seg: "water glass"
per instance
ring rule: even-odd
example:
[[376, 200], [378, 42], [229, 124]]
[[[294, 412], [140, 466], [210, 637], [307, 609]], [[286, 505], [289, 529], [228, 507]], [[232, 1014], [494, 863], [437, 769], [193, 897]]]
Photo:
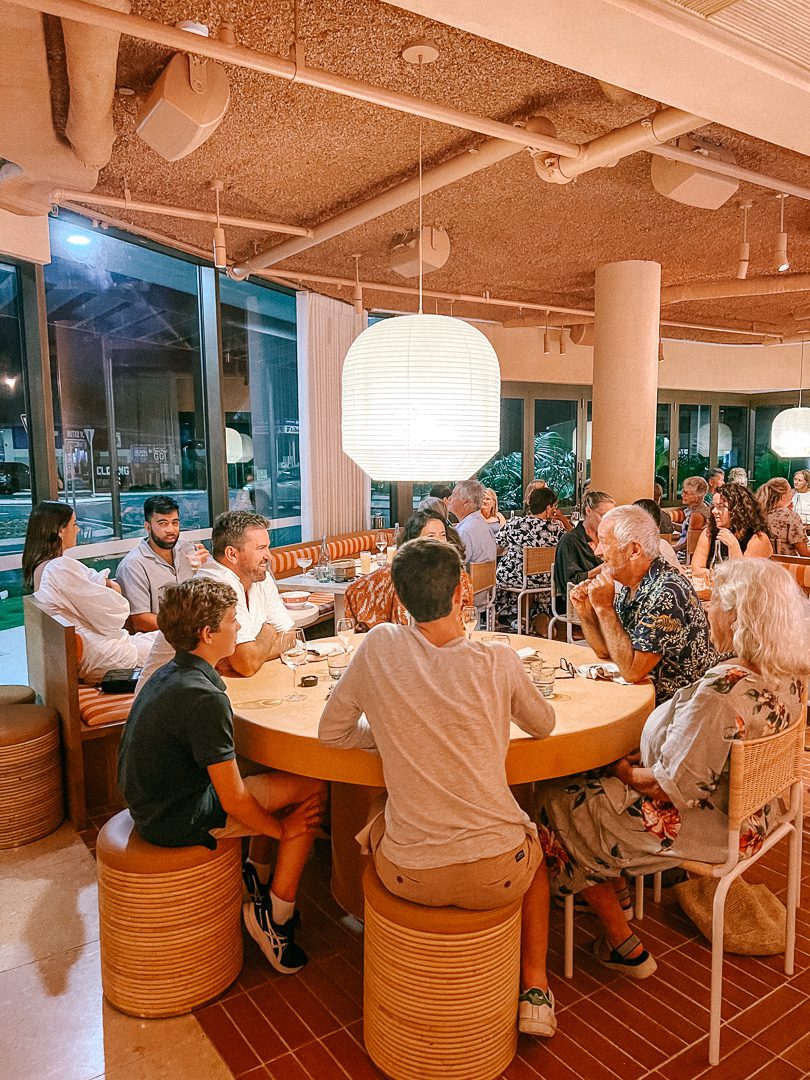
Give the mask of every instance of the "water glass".
[[354, 618], [342, 618], [337, 621], [336, 631], [345, 651], [350, 653], [352, 650], [356, 627]]
[[461, 614], [462, 623], [466, 633], [471, 638], [473, 631], [478, 627], [479, 617], [477, 609], [473, 606], [463, 606]]
[[351, 659], [350, 651], [341, 649], [328, 654], [327, 659], [327, 666], [330, 677], [334, 680], [338, 680], [347, 668]]
[[556, 669], [551, 665], [543, 661], [535, 661], [529, 665], [531, 677], [534, 685], [544, 698], [552, 698], [554, 695], [554, 688]]
[[181, 552], [195, 573], [201, 566], [208, 556], [208, 552], [204, 545], [194, 540], [187, 540], [182, 542]]
[[360, 560], [360, 573], [367, 576], [371, 571], [371, 561], [372, 557], [371, 552], [366, 551], [362, 551], [359, 556]]

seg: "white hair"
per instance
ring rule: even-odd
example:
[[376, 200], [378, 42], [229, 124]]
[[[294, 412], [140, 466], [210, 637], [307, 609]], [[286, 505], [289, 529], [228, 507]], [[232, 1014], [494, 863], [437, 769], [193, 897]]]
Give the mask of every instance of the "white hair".
[[480, 510], [486, 491], [485, 486], [478, 480], [472, 479], [457, 483], [454, 488], [453, 495], [471, 504], [475, 510]]
[[697, 476], [692, 476], [684, 479], [682, 483], [682, 489], [686, 488], [703, 496], [707, 495], [708, 489], [708, 483], [704, 478]]
[[634, 505], [621, 505], [610, 510], [602, 517], [602, 525], [610, 525], [616, 542], [624, 549], [633, 541], [639, 544], [644, 555], [652, 559], [660, 554], [660, 539], [658, 527], [649, 513], [642, 508]]
[[735, 611], [736, 617], [732, 630], [734, 652], [742, 659], [754, 662], [764, 676], [805, 678], [810, 672], [810, 602], [788, 570], [781, 564], [762, 558], [728, 560], [720, 563], [715, 570], [712, 600], [724, 611]]

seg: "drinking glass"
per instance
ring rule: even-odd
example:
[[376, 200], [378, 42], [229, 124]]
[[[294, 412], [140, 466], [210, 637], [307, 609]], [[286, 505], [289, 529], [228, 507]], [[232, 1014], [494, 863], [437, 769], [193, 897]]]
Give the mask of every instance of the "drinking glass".
[[303, 574], [305, 574], [313, 562], [312, 556], [305, 555], [299, 555], [296, 559], [297, 564], [301, 569]]
[[356, 626], [354, 618], [342, 618], [337, 621], [336, 632], [346, 652], [352, 652]]
[[375, 536], [375, 544], [378, 554], [378, 566], [382, 568], [385, 564], [385, 551], [388, 545], [387, 533], [383, 532], [378, 532]]
[[350, 663], [351, 657], [349, 650], [339, 650], [328, 654], [327, 659], [327, 666], [330, 677], [335, 681], [339, 679]]
[[296, 702], [304, 700], [305, 696], [297, 692], [295, 670], [307, 663], [307, 646], [304, 631], [300, 629], [291, 629], [283, 632], [281, 647], [281, 660], [291, 669], [293, 684], [293, 693], [284, 697], [284, 701]]
[[554, 696], [554, 688], [556, 669], [549, 664], [543, 661], [537, 661], [530, 664], [530, 671], [532, 680], [534, 685], [544, 698], [550, 698]]
[[474, 606], [464, 606], [461, 613], [462, 623], [469, 638], [471, 638], [473, 631], [477, 628], [479, 621], [479, 617], [478, 612]]
[[579, 510], [575, 509], [571, 513], [569, 519], [572, 525], [576, 525], [580, 520], [581, 515]]
[[181, 546], [182, 553], [195, 573], [201, 566], [208, 556], [207, 549], [199, 542], [192, 540], [184, 540]]

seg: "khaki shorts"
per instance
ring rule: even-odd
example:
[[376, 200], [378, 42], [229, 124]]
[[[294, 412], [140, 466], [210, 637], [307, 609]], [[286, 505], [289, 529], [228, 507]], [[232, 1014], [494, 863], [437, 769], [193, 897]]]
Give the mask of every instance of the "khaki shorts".
[[437, 907], [452, 906], [473, 910], [488, 910], [505, 906], [521, 898], [529, 888], [544, 858], [537, 835], [527, 833], [522, 843], [514, 850], [492, 857], [471, 862], [431, 868], [402, 868], [391, 862], [378, 849], [385, 831], [384, 815], [380, 814], [371, 825], [369, 844], [380, 880], [391, 893], [411, 902]]
[[[271, 772], [265, 772], [242, 777], [245, 787], [253, 796], [260, 805], [266, 809], [270, 806], [272, 789], [275, 774]], [[216, 839], [221, 839], [245, 837], [256, 835], [256, 830], [245, 825], [231, 815], [228, 815], [225, 826], [210, 830], [210, 834]]]

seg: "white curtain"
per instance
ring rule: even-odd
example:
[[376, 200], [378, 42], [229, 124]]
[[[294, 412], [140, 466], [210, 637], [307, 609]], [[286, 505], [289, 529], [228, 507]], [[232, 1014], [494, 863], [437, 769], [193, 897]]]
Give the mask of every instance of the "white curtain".
[[366, 327], [367, 318], [356, 316], [351, 305], [314, 293], [300, 291], [297, 296], [298, 360], [302, 512], [302, 536], [305, 540], [319, 537], [324, 533], [332, 535], [369, 528], [370, 522], [370, 479], [341, 449], [341, 377], [344, 358], [354, 338]]

